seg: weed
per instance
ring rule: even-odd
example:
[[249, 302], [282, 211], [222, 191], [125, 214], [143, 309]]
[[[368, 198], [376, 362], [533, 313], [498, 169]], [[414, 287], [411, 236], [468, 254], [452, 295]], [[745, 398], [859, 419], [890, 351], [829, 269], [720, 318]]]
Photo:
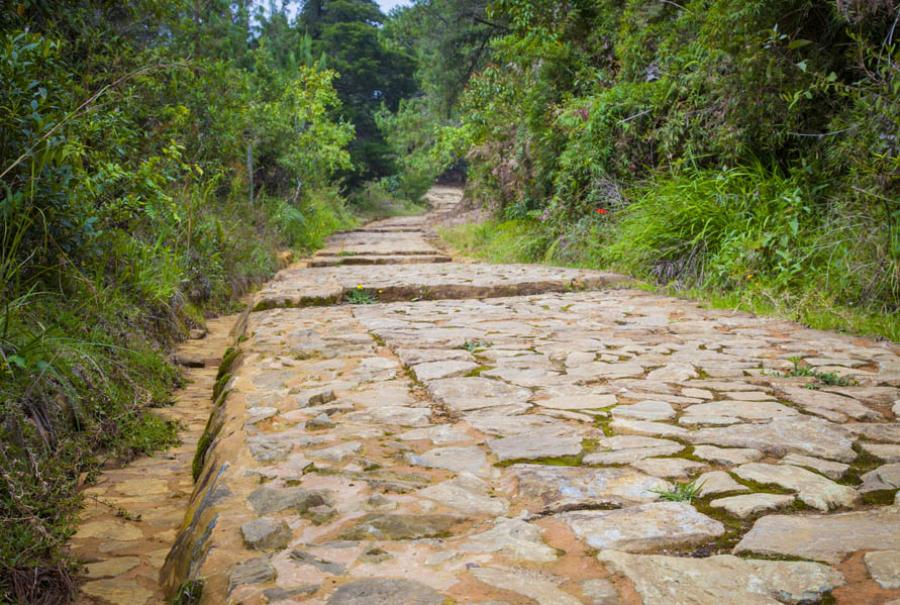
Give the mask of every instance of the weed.
[[695, 480], [687, 483], [676, 483], [673, 488], [666, 490], [659, 490], [655, 489], [650, 491], [659, 495], [662, 500], [674, 502], [686, 502], [690, 503], [693, 499], [697, 497], [702, 487], [703, 483]]
[[172, 602], [172, 605], [195, 605], [199, 604], [202, 595], [204, 584], [203, 580], [190, 580], [182, 584]]
[[374, 293], [366, 289], [362, 285], [358, 285], [355, 289], [346, 292], [345, 297], [345, 301], [350, 304], [359, 305], [377, 304], [377, 298]]
[[817, 390], [823, 386], [852, 386], [858, 384], [856, 380], [830, 372], [822, 372], [808, 365], [804, 364], [802, 358], [798, 357], [792, 357], [789, 359], [793, 365], [792, 369], [779, 375], [785, 377], [813, 377], [814, 381], [805, 385], [807, 389]]
[[483, 340], [476, 339], [474, 340], [466, 340], [460, 348], [469, 352], [473, 354], [490, 346], [491, 343]]

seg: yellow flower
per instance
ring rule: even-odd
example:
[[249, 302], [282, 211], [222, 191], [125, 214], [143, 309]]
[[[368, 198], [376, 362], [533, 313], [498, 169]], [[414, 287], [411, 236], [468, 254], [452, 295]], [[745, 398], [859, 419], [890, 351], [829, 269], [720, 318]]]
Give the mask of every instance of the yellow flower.
[[362, 284], [358, 284], [357, 287], [358, 290], [362, 290], [363, 289], [363, 285]]

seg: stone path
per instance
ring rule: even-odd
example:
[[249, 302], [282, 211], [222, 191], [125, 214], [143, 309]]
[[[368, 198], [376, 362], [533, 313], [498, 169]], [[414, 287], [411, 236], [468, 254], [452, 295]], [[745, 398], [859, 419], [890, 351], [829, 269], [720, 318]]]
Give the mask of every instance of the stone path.
[[[811, 603], [896, 604], [900, 596], [900, 349], [895, 345], [811, 330], [782, 321], [720, 311], [626, 287], [621, 277], [600, 272], [448, 262], [429, 236], [429, 224], [453, 213], [459, 193], [438, 187], [430, 192], [437, 210], [427, 217], [391, 219], [337, 238], [309, 263], [288, 268], [258, 295], [241, 324], [240, 353], [225, 360], [207, 432], [201, 440], [196, 484], [180, 532], [160, 576], [167, 594], [185, 603], [344, 605], [671, 605]], [[815, 385], [813, 377], [782, 377], [796, 358], [823, 373], [847, 376], [854, 386]], [[318, 266], [325, 259], [357, 260]], [[443, 262], [408, 262], [411, 256]]]
[[155, 410], [160, 415], [179, 422], [184, 428], [179, 434], [182, 443], [177, 447], [151, 457], [141, 457], [123, 468], [103, 472], [95, 485], [85, 490], [85, 505], [78, 530], [70, 542], [72, 552], [87, 565], [78, 605], [146, 605], [166, 602], [159, 583], [159, 573], [180, 528], [193, 487], [191, 476], [192, 461], [212, 406], [210, 395], [223, 354], [234, 339], [229, 333], [236, 320], [234, 316], [209, 320], [204, 338], [186, 341], [178, 349], [177, 358], [186, 368], [187, 385], [176, 393], [174, 406]]

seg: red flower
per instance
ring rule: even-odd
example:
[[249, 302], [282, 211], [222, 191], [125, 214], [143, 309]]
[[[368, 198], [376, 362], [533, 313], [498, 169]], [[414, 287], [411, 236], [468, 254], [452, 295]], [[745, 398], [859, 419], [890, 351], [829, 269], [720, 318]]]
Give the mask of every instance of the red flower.
[[597, 214], [604, 215], [608, 214], [609, 211], [607, 209], [603, 208], [596, 208], [595, 211]]

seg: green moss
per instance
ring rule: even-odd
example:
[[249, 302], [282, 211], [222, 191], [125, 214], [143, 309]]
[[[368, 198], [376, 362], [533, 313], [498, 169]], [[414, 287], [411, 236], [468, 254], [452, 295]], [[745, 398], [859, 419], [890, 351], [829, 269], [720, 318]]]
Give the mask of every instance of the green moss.
[[230, 372], [231, 368], [239, 353], [239, 349], [235, 347], [229, 347], [223, 354], [217, 373], [217, 380], [229, 372]]
[[212, 398], [214, 401], [219, 399], [232, 376], [230, 373], [225, 373], [218, 377], [215, 382], [212, 394]]
[[566, 456], [518, 459], [509, 460], [496, 463], [495, 466], [501, 468], [505, 468], [515, 464], [532, 464], [554, 466], [581, 466], [583, 455], [575, 455], [573, 456]]
[[613, 419], [611, 415], [604, 416], [595, 416], [594, 425], [601, 430], [604, 436], [608, 437], [612, 437], [615, 433], [611, 426], [610, 426]]
[[152, 413], [147, 412], [139, 416], [132, 421], [127, 423], [123, 427], [124, 440], [122, 445], [136, 454], [149, 454], [175, 446], [179, 444], [178, 431], [180, 427], [176, 422], [164, 419]]
[[464, 377], [478, 377], [484, 372], [494, 368], [491, 366], [484, 365], [480, 365], [465, 373]]
[[895, 502], [897, 491], [896, 489], [888, 489], [869, 492], [862, 494], [862, 500], [865, 505], [873, 505], [884, 506], [891, 505]]

